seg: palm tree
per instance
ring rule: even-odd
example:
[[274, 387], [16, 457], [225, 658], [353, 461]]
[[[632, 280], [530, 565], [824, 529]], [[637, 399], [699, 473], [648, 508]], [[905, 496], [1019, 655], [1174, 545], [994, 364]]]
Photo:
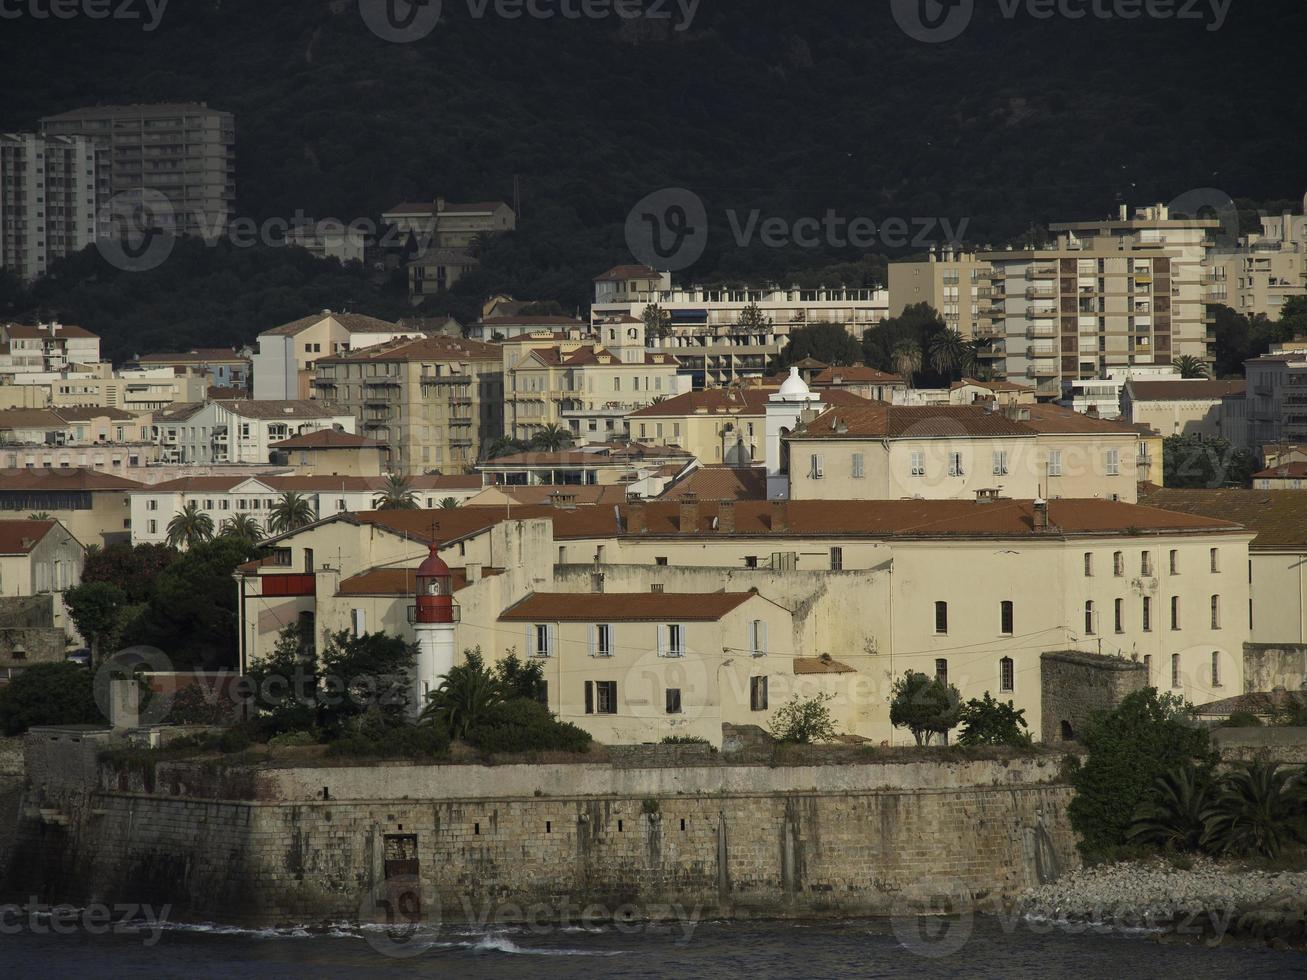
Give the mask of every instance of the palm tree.
[[28, 515], [28, 520], [43, 521], [53, 520], [53, 517], [48, 512], [42, 511], [34, 513]]
[[374, 508], [378, 510], [402, 510], [417, 509], [418, 505], [416, 495], [407, 476], [400, 474], [391, 474], [386, 477], [382, 490], [373, 503]]
[[538, 451], [547, 452], [556, 452], [571, 444], [573, 440], [571, 433], [567, 430], [555, 424], [550, 423], [539, 430], [532, 439], [532, 447]]
[[898, 342], [893, 349], [892, 358], [895, 372], [902, 376], [906, 384], [911, 388], [913, 381], [913, 376], [921, 370], [923, 361], [921, 347], [912, 340], [905, 339]]
[[1291, 841], [1307, 842], [1307, 832], [1303, 815], [1305, 791], [1300, 769], [1287, 769], [1278, 763], [1259, 760], [1238, 763], [1223, 781], [1220, 793], [1205, 812], [1206, 829], [1203, 838], [1204, 847], [1220, 854], [1239, 855], [1254, 853], [1273, 858]]
[[428, 694], [428, 702], [421, 712], [421, 722], [435, 725], [446, 733], [452, 740], [465, 738], [492, 705], [503, 699], [500, 686], [494, 675], [486, 668], [479, 650], [465, 652], [467, 663], [453, 668], [444, 676], [436, 690]]
[[1173, 365], [1179, 372], [1182, 379], [1206, 379], [1210, 377], [1207, 365], [1195, 355], [1184, 355], [1174, 360]]
[[198, 502], [192, 501], [184, 506], [182, 510], [173, 517], [167, 526], [167, 543], [173, 547], [179, 547], [184, 544], [187, 549], [212, 539], [214, 531], [213, 520], [199, 509]]
[[1204, 815], [1214, 800], [1215, 793], [1210, 778], [1191, 763], [1157, 778], [1153, 797], [1139, 805], [1127, 834], [1129, 840], [1177, 851], [1196, 851], [1201, 848], [1205, 827]]
[[523, 443], [509, 436], [499, 436], [487, 445], [484, 451], [486, 460], [491, 460], [522, 451], [525, 447]]
[[278, 534], [295, 530], [313, 522], [315, 516], [311, 503], [307, 497], [296, 492], [287, 492], [282, 494], [272, 509], [268, 524], [269, 530]]
[[240, 538], [252, 542], [256, 542], [263, 537], [263, 530], [257, 521], [249, 514], [238, 514], [222, 522], [220, 530], [220, 536]]
[[964, 339], [958, 331], [947, 328], [934, 335], [929, 344], [929, 362], [934, 371], [952, 378], [955, 373], [964, 375], [974, 368], [976, 359], [975, 347]]
[[458, 507], [459, 503], [457, 499], [453, 497], [446, 497], [441, 500], [439, 504], [440, 509], [454, 509]]

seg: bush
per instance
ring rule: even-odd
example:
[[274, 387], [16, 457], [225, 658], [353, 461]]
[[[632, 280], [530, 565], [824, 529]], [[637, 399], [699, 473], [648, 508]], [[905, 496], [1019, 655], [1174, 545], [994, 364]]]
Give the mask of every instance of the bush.
[[92, 670], [73, 663], [37, 664], [21, 671], [0, 692], [0, 727], [7, 736], [21, 734], [31, 726], [70, 724], [108, 724], [94, 699]]
[[428, 761], [443, 758], [449, 753], [449, 739], [437, 728], [430, 725], [403, 724], [388, 728], [378, 734], [371, 734], [359, 731], [339, 739], [329, 744], [326, 754], [330, 757], [399, 758], [417, 761]]
[[660, 744], [671, 745], [710, 744], [707, 739], [697, 736], [674, 735], [664, 737], [660, 740]]
[[226, 691], [216, 691], [201, 681], [182, 688], [174, 695], [167, 717], [168, 722], [180, 725], [192, 724], [215, 725], [229, 723], [236, 717], [236, 706]]
[[992, 745], [1029, 746], [1032, 741], [1024, 715], [1024, 709], [1015, 709], [1013, 702], [998, 702], [987, 691], [982, 699], [972, 699], [964, 706], [961, 715], [963, 729], [958, 738], [958, 743], [965, 746]]
[[302, 746], [317, 744], [319, 740], [317, 735], [310, 731], [290, 731], [275, 736], [269, 739], [268, 745], [275, 747]]
[[770, 723], [771, 734], [777, 741], [799, 744], [808, 744], [833, 741], [836, 736], [835, 728], [828, 704], [835, 699], [831, 693], [820, 693], [806, 700], [796, 694], [785, 704], [777, 710]]
[[1221, 722], [1218, 727], [1229, 728], [1262, 727], [1263, 721], [1252, 713], [1247, 711], [1237, 711], [1231, 713], [1229, 717]]
[[217, 749], [224, 754], [232, 754], [242, 752], [249, 748], [252, 743], [252, 739], [248, 731], [243, 728], [231, 728], [217, 737]]
[[467, 732], [466, 741], [487, 753], [508, 753], [536, 751], [586, 752], [592, 740], [590, 734], [574, 725], [557, 720], [546, 707], [535, 701], [520, 698], [489, 705], [474, 726]]
[[962, 712], [960, 694], [956, 687], [922, 673], [909, 670], [893, 682], [890, 719], [893, 726], [909, 728], [918, 746], [928, 745], [933, 735], [941, 735], [946, 745], [949, 731], [959, 723]]

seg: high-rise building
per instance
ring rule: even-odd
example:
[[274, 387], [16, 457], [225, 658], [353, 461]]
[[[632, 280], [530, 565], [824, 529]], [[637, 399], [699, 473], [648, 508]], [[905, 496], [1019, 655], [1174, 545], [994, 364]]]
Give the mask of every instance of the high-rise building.
[[1207, 281], [1209, 302], [1225, 305], [1246, 316], [1263, 315], [1273, 320], [1279, 319], [1285, 301], [1291, 297], [1307, 295], [1307, 197], [1304, 197], [1303, 214], [1285, 213], [1277, 217], [1261, 217], [1262, 232], [1242, 238], [1237, 247], [1215, 250], [1210, 257]]
[[88, 139], [75, 137], [49, 137], [33, 134], [0, 134], [0, 265], [27, 281], [45, 274], [54, 261], [95, 243], [98, 209], [109, 193], [101, 165], [104, 157]]
[[110, 195], [129, 195], [150, 189], [165, 196], [173, 209], [173, 228], [180, 233], [212, 236], [222, 233], [233, 209], [235, 197], [234, 118], [231, 113], [209, 109], [205, 103], [98, 106], [79, 109], [40, 119], [42, 133], [48, 136], [85, 136], [107, 150]]

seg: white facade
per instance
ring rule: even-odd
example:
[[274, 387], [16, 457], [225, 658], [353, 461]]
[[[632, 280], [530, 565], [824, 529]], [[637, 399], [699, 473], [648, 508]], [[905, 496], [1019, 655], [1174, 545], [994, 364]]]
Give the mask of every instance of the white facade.
[[157, 437], [165, 449], [165, 462], [265, 464], [270, 461], [272, 444], [294, 436], [331, 428], [353, 433], [356, 425], [353, 414], [332, 414], [313, 405], [295, 401], [258, 403], [233, 401], [206, 403], [183, 417], [156, 419]]
[[11, 270], [22, 279], [31, 280], [44, 275], [55, 260], [93, 245], [97, 236], [98, 209], [107, 201], [107, 182], [94, 144], [85, 138], [45, 137], [33, 134], [0, 134], [0, 266]]
[[1110, 369], [1105, 378], [1069, 380], [1063, 382], [1063, 397], [1060, 404], [1082, 414], [1094, 414], [1105, 419], [1117, 419], [1122, 415], [1121, 394], [1127, 382], [1132, 379], [1149, 380], [1179, 379], [1179, 372], [1172, 366], [1157, 365]]
[[765, 458], [767, 474], [767, 495], [769, 500], [784, 500], [789, 498], [791, 479], [784, 438], [800, 421], [814, 418], [825, 408], [819, 396], [813, 393], [799, 375], [797, 368], [791, 367], [789, 377], [782, 385], [778, 392], [769, 396], [765, 419]]

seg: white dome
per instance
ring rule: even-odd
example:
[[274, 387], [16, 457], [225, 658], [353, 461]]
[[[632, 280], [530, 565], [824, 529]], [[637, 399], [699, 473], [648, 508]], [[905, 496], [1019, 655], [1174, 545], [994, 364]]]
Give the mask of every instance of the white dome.
[[807, 399], [811, 397], [810, 389], [800, 376], [797, 367], [791, 366], [790, 375], [781, 386], [779, 390], [779, 396], [786, 400], [796, 400]]

